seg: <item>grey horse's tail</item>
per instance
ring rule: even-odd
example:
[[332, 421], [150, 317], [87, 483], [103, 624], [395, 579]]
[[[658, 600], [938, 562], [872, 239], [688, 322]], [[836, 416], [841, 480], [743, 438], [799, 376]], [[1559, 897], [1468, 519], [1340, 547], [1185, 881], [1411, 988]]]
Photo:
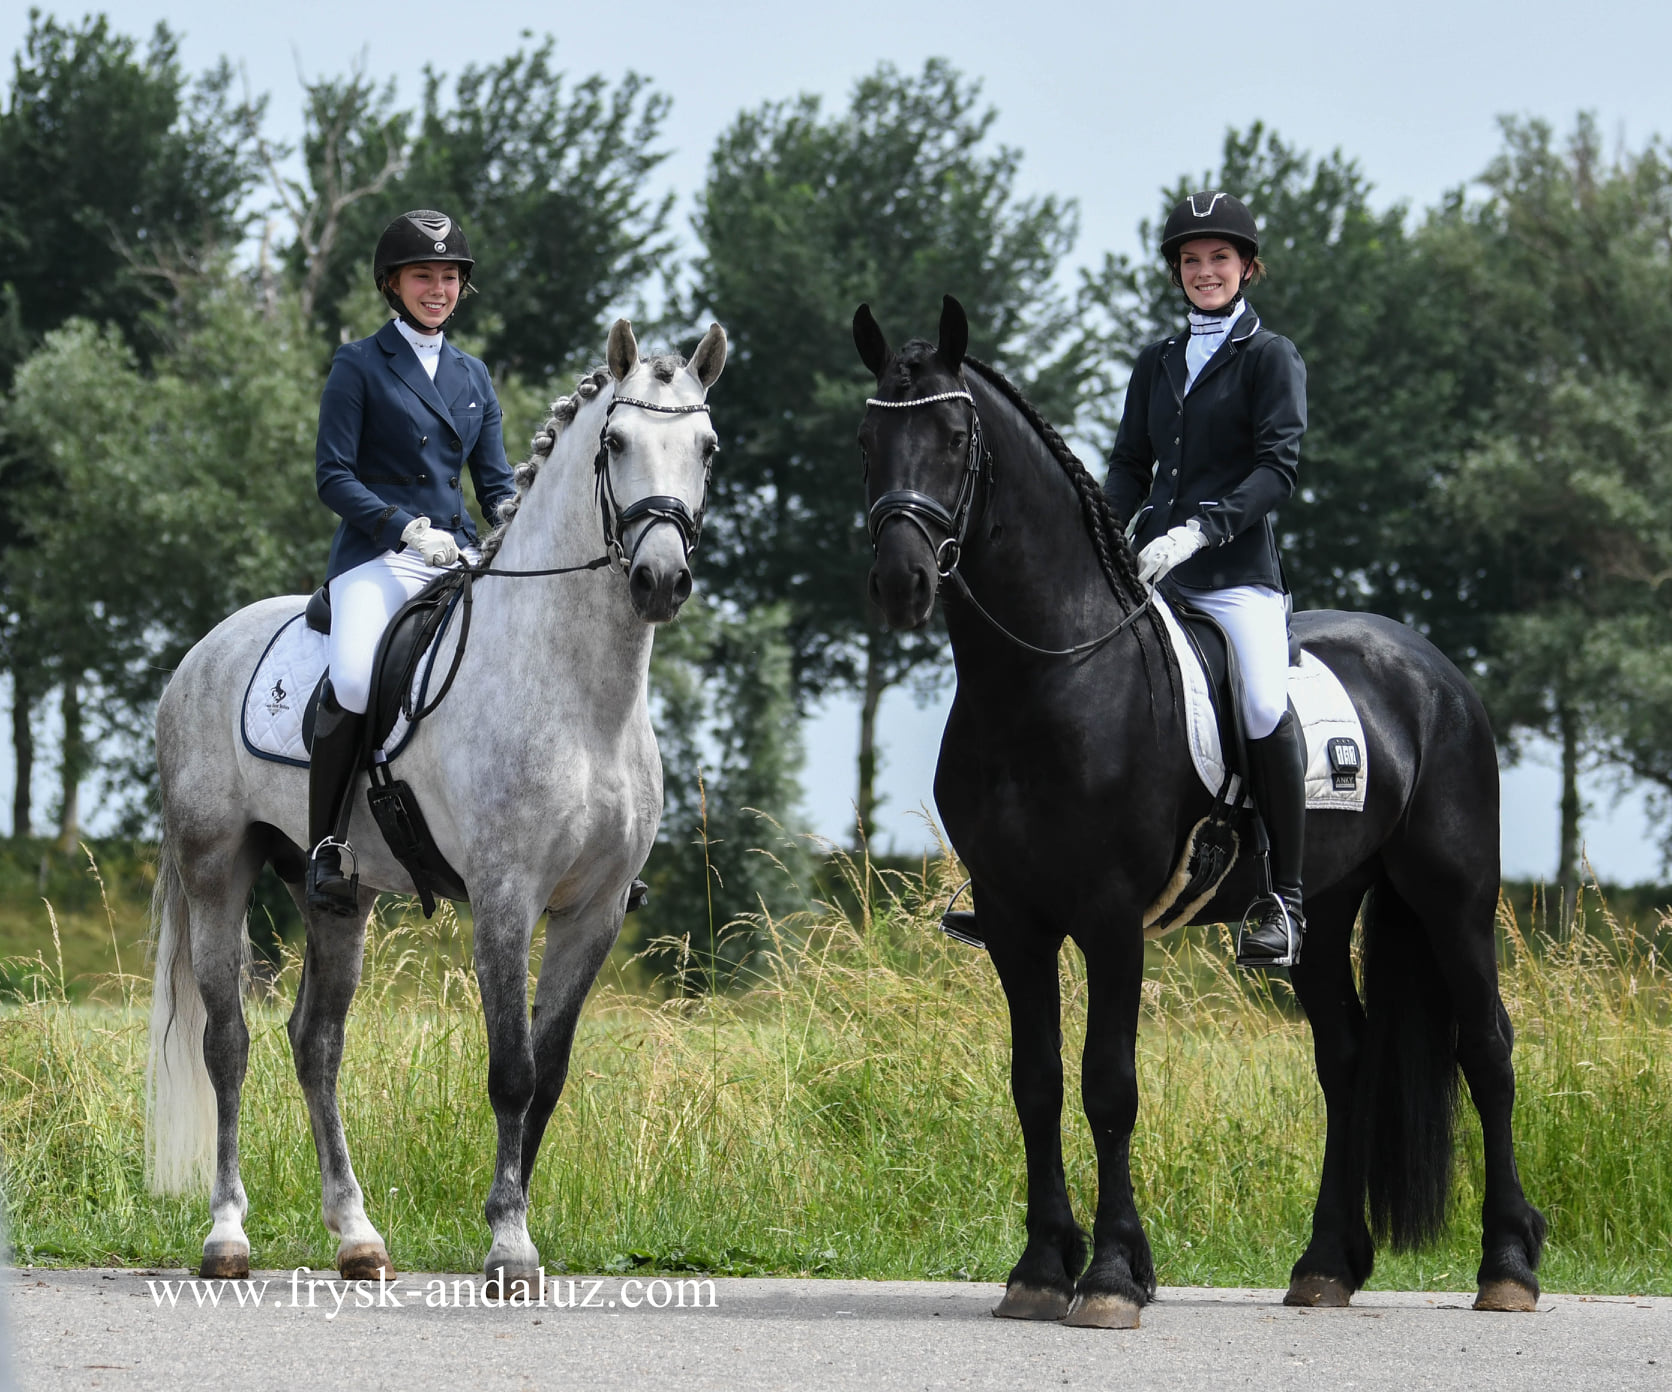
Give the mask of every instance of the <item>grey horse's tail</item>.
[[212, 1175], [216, 1129], [215, 1097], [202, 1054], [206, 1014], [193, 971], [188, 905], [173, 849], [166, 832], [158, 853], [157, 875], [151, 910], [154, 968], [147, 1076], [147, 1177], [154, 1192], [167, 1194], [206, 1191]]

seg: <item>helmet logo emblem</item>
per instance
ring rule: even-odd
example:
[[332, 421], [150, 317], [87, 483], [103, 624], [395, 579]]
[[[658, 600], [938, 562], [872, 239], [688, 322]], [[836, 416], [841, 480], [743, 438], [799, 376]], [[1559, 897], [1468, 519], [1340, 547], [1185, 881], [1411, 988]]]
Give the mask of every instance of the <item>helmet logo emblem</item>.
[[436, 241], [434, 244], [434, 249], [438, 252], [444, 252], [446, 249], [446, 243], [443, 241]]
[[443, 240], [449, 237], [452, 226], [451, 219], [444, 214], [433, 212], [423, 212], [409, 215], [409, 219], [423, 234], [434, 240]]
[[1197, 208], [1197, 195], [1191, 194], [1188, 198], [1193, 216], [1200, 218], [1209, 216], [1220, 199], [1226, 196], [1223, 192], [1213, 192], [1210, 197], [1206, 208]]

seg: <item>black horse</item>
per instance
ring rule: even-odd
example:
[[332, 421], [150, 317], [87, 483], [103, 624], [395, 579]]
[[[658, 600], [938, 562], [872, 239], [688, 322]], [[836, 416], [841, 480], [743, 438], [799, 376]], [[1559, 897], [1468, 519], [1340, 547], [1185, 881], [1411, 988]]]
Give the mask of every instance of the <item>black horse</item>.
[[[867, 305], [854, 315], [854, 342], [879, 385], [860, 429], [876, 558], [869, 592], [892, 628], [924, 625], [942, 581], [958, 687], [942, 743], [934, 790], [947, 836], [972, 875], [979, 928], [1010, 1004], [1013, 1089], [1028, 1165], [1027, 1242], [996, 1315], [1132, 1328], [1156, 1288], [1152, 1258], [1133, 1196], [1128, 1153], [1138, 1104], [1135, 1063], [1146, 909], [1157, 901], [1212, 800], [1192, 770], [1175, 659], [1135, 574], [1134, 557], [1099, 487], [1055, 432], [999, 373], [968, 357], [965, 311], [947, 296], [936, 346], [919, 339], [892, 353]], [[1457, 668], [1411, 628], [1373, 615], [1320, 611], [1295, 615], [1295, 634], [1340, 676], [1360, 711], [1369, 749], [1365, 810], [1309, 813], [1305, 864], [1307, 940], [1290, 979], [1314, 1031], [1316, 1066], [1327, 1104], [1327, 1135], [1311, 1240], [1294, 1266], [1286, 1304], [1344, 1306], [1372, 1273], [1375, 1235], [1404, 1248], [1434, 1237], [1443, 1222], [1453, 1154], [1459, 1066], [1484, 1126], [1486, 1181], [1477, 1309], [1532, 1310], [1546, 1222], [1523, 1194], [1512, 1148], [1512, 1028], [1498, 990], [1493, 926], [1499, 887], [1499, 786], [1494, 742], [1483, 706]], [[1062, 1086], [1058, 952], [1066, 936], [1084, 953], [1089, 996], [1081, 1095], [1098, 1154], [1099, 1188], [1090, 1265], [1066, 1190], [1059, 1139]], [[1236, 921], [1258, 888], [1251, 856], [1241, 860], [1192, 922]], [[1363, 906], [1365, 1001], [1355, 986], [1348, 944]]]

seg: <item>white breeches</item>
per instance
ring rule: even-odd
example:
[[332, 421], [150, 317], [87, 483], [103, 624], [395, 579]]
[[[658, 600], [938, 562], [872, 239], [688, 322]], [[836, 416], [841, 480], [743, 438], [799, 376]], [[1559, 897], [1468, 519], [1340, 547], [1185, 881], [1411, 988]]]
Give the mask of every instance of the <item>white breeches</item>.
[[1263, 585], [1242, 585], [1210, 590], [1179, 587], [1190, 603], [1213, 617], [1225, 631], [1235, 651], [1242, 681], [1241, 695], [1244, 733], [1248, 739], [1261, 739], [1271, 734], [1288, 708], [1288, 640], [1286, 606], [1282, 593]]
[[[332, 688], [339, 704], [347, 711], [364, 714], [368, 707], [373, 663], [381, 636], [400, 606], [443, 572], [438, 568], [426, 565], [413, 547], [397, 552], [387, 552], [330, 580], [331, 630], [328, 639], [328, 664]], [[462, 553], [474, 564], [480, 555], [471, 547]]]

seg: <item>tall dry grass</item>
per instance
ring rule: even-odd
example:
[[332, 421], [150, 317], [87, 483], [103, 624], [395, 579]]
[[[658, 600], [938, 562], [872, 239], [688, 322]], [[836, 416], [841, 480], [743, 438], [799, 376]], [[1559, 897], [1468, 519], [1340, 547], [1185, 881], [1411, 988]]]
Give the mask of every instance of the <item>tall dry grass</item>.
[[[606, 981], [586, 1008], [567, 1090], [548, 1132], [533, 1188], [532, 1232], [550, 1266], [1001, 1279], [1023, 1243], [1023, 1159], [1009, 1096], [1005, 1002], [984, 954], [941, 938], [934, 921], [953, 868], [933, 861], [921, 876], [879, 872], [862, 860], [845, 863], [847, 911], [825, 905], [765, 928], [750, 983], [731, 994], [652, 996]], [[1306, 1029], [1281, 983], [1267, 988], [1234, 973], [1219, 935], [1194, 932], [1150, 949], [1139, 1057], [1142, 1104], [1133, 1144], [1135, 1185], [1163, 1283], [1282, 1283], [1307, 1234], [1324, 1125]], [[1672, 991], [1655, 950], [1594, 901], [1564, 942], [1529, 941], [1504, 914], [1503, 993], [1518, 1030], [1517, 1145], [1528, 1192], [1552, 1220], [1544, 1275], [1549, 1289], [1672, 1291]], [[358, 1174], [398, 1265], [473, 1270], [487, 1246], [481, 1214], [493, 1154], [480, 1005], [459, 926], [445, 911], [432, 924], [393, 910], [375, 926], [363, 990], [351, 1017], [341, 1092]], [[18, 1258], [33, 1262], [193, 1265], [208, 1221], [205, 1202], [156, 1199], [143, 1186], [144, 983], [121, 977], [92, 1004], [71, 1004], [43, 966], [33, 998], [0, 1011], [0, 1134]], [[250, 1001], [252, 1045], [241, 1140], [255, 1262], [266, 1267], [329, 1266], [335, 1248], [318, 1221], [318, 1172], [282, 1026], [298, 965], [287, 961], [270, 995]], [[1477, 1260], [1481, 1172], [1478, 1126], [1466, 1115], [1451, 1226], [1433, 1251], [1379, 1261], [1377, 1285], [1469, 1288]], [[1066, 952], [1062, 967], [1069, 1098], [1077, 1098], [1085, 983], [1077, 956]], [[1071, 1104], [1063, 1138], [1076, 1209], [1089, 1217], [1096, 1171], [1084, 1122]]]

